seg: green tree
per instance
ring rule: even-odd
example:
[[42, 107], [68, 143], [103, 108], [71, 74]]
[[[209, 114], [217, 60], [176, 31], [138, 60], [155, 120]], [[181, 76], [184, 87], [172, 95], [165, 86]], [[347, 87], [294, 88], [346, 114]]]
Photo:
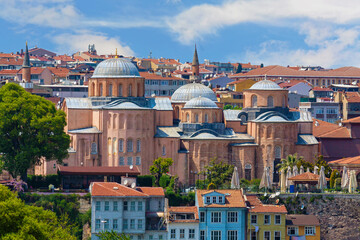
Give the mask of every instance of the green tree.
[[100, 233], [96, 234], [99, 238], [101, 240], [130, 240], [131, 238], [127, 235], [124, 233], [119, 233], [113, 230], [109, 231], [101, 231]]
[[241, 73], [242, 71], [242, 66], [240, 62], [237, 67], [236, 73]]
[[281, 164], [280, 162], [276, 167], [278, 167], [281, 172], [283, 169], [286, 174], [289, 165], [292, 170], [295, 165], [297, 165], [302, 159], [303, 161], [303, 157], [300, 156], [299, 158], [297, 155], [297, 153], [294, 154], [289, 154], [286, 158], [281, 160]]
[[330, 188], [335, 188], [335, 180], [337, 177], [338, 179], [340, 175], [338, 171], [337, 170], [333, 170], [330, 176]]
[[209, 164], [209, 165], [205, 167], [204, 171], [199, 174], [205, 174], [208, 183], [214, 183], [218, 188], [231, 181], [232, 175], [234, 170], [234, 166], [223, 162], [221, 161], [218, 163], [216, 163], [216, 159], [212, 159]]
[[150, 173], [155, 176], [155, 185], [158, 186], [159, 186], [160, 179], [162, 175], [168, 173], [169, 171], [169, 167], [173, 164], [173, 160], [170, 158], [165, 158], [159, 157], [159, 158], [153, 161], [153, 164], [154, 165], [150, 166]]
[[39, 207], [31, 206], [27, 205], [22, 201], [16, 197], [16, 194], [11, 192], [7, 187], [0, 185], [0, 239], [22, 240], [29, 239], [45, 240], [50, 239], [59, 240], [64, 239], [75, 240], [76, 238], [69, 233], [68, 226], [62, 225], [53, 212], [45, 210]]
[[6, 170], [14, 177], [21, 176], [22, 180], [27, 181], [27, 170], [31, 167], [40, 162], [41, 157], [47, 160], [56, 160], [60, 164], [63, 159], [67, 157], [67, 151], [70, 141], [70, 137], [63, 131], [66, 124], [64, 112], [56, 109], [55, 105], [49, 101], [39, 96], [33, 95], [14, 83], [7, 83], [0, 90], [0, 145], [1, 159], [4, 163], [4, 170]]
[[228, 104], [227, 104], [222, 108], [225, 110], [232, 109], [233, 108], [232, 105]]
[[331, 168], [325, 160], [324, 160], [322, 155], [318, 155], [315, 159], [315, 166], [318, 166], [319, 168], [319, 172], [321, 168], [321, 166], [324, 166], [325, 170], [325, 175], [328, 179], [331, 176], [332, 170]]
[[300, 167], [303, 166], [305, 173], [307, 170], [308, 167], [310, 171], [313, 171], [314, 167], [314, 164], [306, 161], [303, 159], [299, 159], [299, 160], [296, 165], [297, 165], [297, 166], [300, 171]]

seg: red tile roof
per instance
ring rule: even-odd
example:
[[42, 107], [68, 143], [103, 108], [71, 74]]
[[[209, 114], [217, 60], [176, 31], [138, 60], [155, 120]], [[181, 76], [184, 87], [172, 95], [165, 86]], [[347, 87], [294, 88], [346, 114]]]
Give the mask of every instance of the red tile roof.
[[286, 218], [286, 225], [303, 226], [319, 226], [320, 224], [319, 219], [314, 215], [287, 215]]
[[289, 180], [294, 181], [307, 181], [311, 182], [318, 181], [319, 177], [319, 175], [309, 172], [305, 172], [305, 173], [297, 175], [293, 177], [289, 178]]
[[345, 127], [344, 127], [317, 119], [313, 119], [313, 135], [318, 138], [351, 138], [350, 133], [350, 131]]
[[[235, 207], [240, 208], [246, 207], [246, 206], [243, 194], [242, 194], [241, 190], [238, 190], [228, 189], [226, 190], [197, 190], [196, 193], [199, 207], [221, 208]], [[203, 199], [203, 195], [214, 191], [225, 195], [225, 204], [216, 204], [204, 205]]]
[[348, 102], [353, 103], [360, 103], [360, 96], [359, 92], [345, 92], [344, 95]]
[[360, 166], [360, 156], [357, 156], [353, 157], [349, 157], [336, 160], [330, 161], [329, 164], [332, 165], [347, 165], [345, 166], [351, 165], [355, 165]]
[[140, 192], [134, 189], [127, 187], [115, 182], [93, 182], [91, 186], [91, 195], [94, 196], [118, 196], [122, 197], [129, 196], [133, 196], [146, 197], [149, 195]]
[[70, 69], [62, 67], [48, 67], [49, 70], [56, 76], [65, 78], [66, 77], [67, 77], [70, 71]]
[[71, 175], [75, 174], [82, 175], [95, 175], [104, 174], [121, 175], [126, 175], [127, 173], [130, 175], [140, 175], [140, 172], [137, 166], [133, 166], [131, 170], [129, 166], [108, 167], [104, 166], [96, 167], [77, 167], [63, 166], [59, 166], [59, 170], [60, 174], [65, 175]]
[[194, 219], [180, 219], [172, 220], [170, 219], [171, 222], [173, 222], [190, 223], [199, 222], [198, 210], [196, 206], [189, 206], [187, 207], [169, 207], [168, 210], [169, 214], [194, 214]]
[[309, 85], [310, 85], [307, 81], [303, 80], [287, 80], [289, 81], [282, 82], [278, 84], [281, 88], [289, 88], [296, 85], [300, 83], [305, 83]]
[[55, 60], [60, 60], [66, 62], [73, 62], [74, 60], [72, 57], [65, 54], [66, 55], [59, 55], [52, 58]]
[[181, 65], [181, 63], [174, 59], [169, 59], [162, 58], [158, 59], [144, 59], [142, 60], [147, 60], [152, 62], [153, 63], [157, 65], [164, 65], [162, 64], [169, 65]]
[[354, 117], [356, 118], [347, 119], [349, 120], [344, 120], [343, 123], [360, 123], [360, 117]]
[[261, 202], [257, 196], [246, 196], [246, 197], [248, 201], [248, 205], [250, 208], [250, 210], [249, 211], [253, 213], [281, 213], [286, 214], [287, 212], [285, 205], [280, 205], [264, 204]]
[[13, 54], [9, 53], [0, 53], [0, 58], [14, 58], [17, 57]]
[[137, 190], [141, 192], [150, 196], [165, 196], [164, 191], [164, 189], [160, 187], [138, 187]]
[[4, 70], [0, 70], [0, 75], [15, 75], [17, 74], [19, 70], [15, 69], [2, 69]]
[[4, 59], [0, 59], [0, 65], [12, 65], [19, 66], [23, 64], [23, 59], [9, 58], [10, 59], [6, 58], [2, 58]]
[[180, 78], [171, 76], [169, 77], [164, 77], [160, 75], [158, 75], [154, 73], [144, 72], [139, 72], [141, 77], [145, 78], [147, 80], [183, 80]]

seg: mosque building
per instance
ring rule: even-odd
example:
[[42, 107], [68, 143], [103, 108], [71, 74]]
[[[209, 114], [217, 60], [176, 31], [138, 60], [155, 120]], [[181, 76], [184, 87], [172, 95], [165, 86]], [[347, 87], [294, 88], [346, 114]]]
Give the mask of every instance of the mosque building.
[[[244, 92], [244, 108], [240, 110], [224, 110], [211, 89], [197, 82], [182, 86], [175, 91], [171, 98], [145, 98], [144, 81], [135, 66], [125, 58], [118, 58], [104, 60], [96, 68], [92, 77], [89, 81], [89, 98], [66, 98], [62, 106], [67, 116], [66, 132], [71, 136], [71, 145], [68, 159], [64, 161], [67, 166], [89, 167], [94, 166], [115, 166], [130, 165], [137, 166], [142, 174], [149, 174], [149, 168], [157, 157], [172, 158], [174, 162], [170, 169], [170, 174], [179, 175], [179, 181], [185, 185], [194, 184], [195, 180], [204, 177], [198, 174], [213, 159], [236, 165], [241, 178], [260, 178], [265, 167], [270, 167], [273, 173], [273, 182], [278, 181], [279, 175], [274, 166], [289, 154], [297, 153], [310, 162], [318, 152], [318, 142], [312, 134], [312, 119], [310, 113], [288, 111], [288, 91], [282, 89], [274, 82], [267, 80], [260, 81]], [[51, 174], [53, 163], [49, 162], [38, 168], [38, 174]], [[196, 52], [194, 55], [193, 68], [199, 67]]]

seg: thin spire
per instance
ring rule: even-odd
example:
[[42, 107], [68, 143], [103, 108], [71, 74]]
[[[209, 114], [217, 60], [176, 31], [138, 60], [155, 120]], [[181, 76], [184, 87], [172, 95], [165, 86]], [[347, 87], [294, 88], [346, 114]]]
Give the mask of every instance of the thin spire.
[[30, 59], [28, 49], [28, 45], [26, 40], [26, 48], [24, 56], [23, 64], [22, 67], [30, 67]]
[[192, 62], [192, 66], [199, 66], [199, 63], [197, 51], [196, 45], [195, 43], [195, 48], [193, 60]]
[[115, 58], [118, 58], [117, 48], [116, 47]]

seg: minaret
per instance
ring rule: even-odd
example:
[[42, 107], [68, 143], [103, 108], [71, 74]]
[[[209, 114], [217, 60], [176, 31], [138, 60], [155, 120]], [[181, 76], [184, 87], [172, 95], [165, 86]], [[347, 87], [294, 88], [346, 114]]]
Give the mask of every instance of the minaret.
[[25, 52], [24, 57], [22, 68], [22, 78], [23, 82], [31, 83], [31, 72], [30, 59], [29, 55], [27, 41], [26, 43], [26, 48]]
[[199, 63], [197, 51], [196, 45], [195, 43], [195, 48], [192, 64], [192, 74], [193, 72], [192, 79], [196, 82], [200, 82], [201, 78], [200, 80], [199, 71]]

